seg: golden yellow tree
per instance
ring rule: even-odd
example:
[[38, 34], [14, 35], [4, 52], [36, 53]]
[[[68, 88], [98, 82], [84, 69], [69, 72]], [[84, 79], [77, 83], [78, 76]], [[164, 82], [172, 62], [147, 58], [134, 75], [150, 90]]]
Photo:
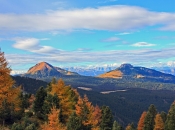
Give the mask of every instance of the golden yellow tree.
[[92, 126], [92, 130], [99, 130], [100, 128], [99, 127], [101, 122], [101, 118], [102, 114], [101, 115], [101, 110], [97, 104], [94, 108], [91, 119], [90, 118]]
[[10, 93], [10, 90], [12, 87], [14, 83], [14, 82], [10, 76], [11, 69], [8, 67], [8, 64], [4, 56], [4, 53], [0, 51], [0, 106], [2, 105], [2, 101], [5, 99], [6, 99], [10, 96], [9, 91]]
[[145, 110], [142, 114], [138, 123], [138, 128], [136, 129], [140, 130], [143, 130], [145, 117], [146, 117], [147, 113]]
[[94, 108], [91, 102], [89, 102], [88, 98], [85, 94], [83, 99], [79, 96], [77, 104], [75, 105], [76, 109], [76, 113], [81, 120], [83, 125], [88, 127], [92, 127], [93, 126], [92, 121], [93, 123], [92, 118], [93, 120], [93, 114]]
[[155, 123], [154, 130], [164, 130], [164, 123], [162, 118], [160, 114], [157, 114], [155, 118]]
[[10, 75], [11, 70], [9, 66], [8, 68], [8, 64], [4, 56], [4, 53], [0, 51], [0, 114], [1, 112], [0, 117], [3, 121], [3, 125], [4, 124], [6, 119], [8, 119], [8, 115], [10, 117], [12, 117], [14, 113], [14, 116], [19, 115], [22, 109], [21, 107], [21, 103], [22, 103], [20, 99], [21, 89], [19, 87], [15, 87], [14, 85], [14, 81], [12, 79]]
[[66, 127], [61, 123], [60, 122], [59, 118], [60, 110], [55, 108], [56, 107], [52, 108], [50, 114], [48, 114], [48, 123], [45, 123], [45, 124], [41, 126], [42, 130], [66, 130]]
[[59, 105], [61, 109], [62, 121], [64, 123], [66, 123], [67, 122], [70, 115], [71, 115], [75, 108], [75, 105], [78, 99], [78, 93], [69, 86], [66, 86], [63, 80], [61, 79], [60, 78], [56, 84], [51, 84], [51, 92], [50, 92], [52, 95], [57, 94], [59, 99]]

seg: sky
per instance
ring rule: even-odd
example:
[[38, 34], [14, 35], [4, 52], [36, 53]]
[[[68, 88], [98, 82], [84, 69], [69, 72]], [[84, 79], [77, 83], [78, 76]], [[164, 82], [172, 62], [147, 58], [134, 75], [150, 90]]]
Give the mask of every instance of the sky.
[[62, 67], [89, 66], [119, 65], [123, 63], [129, 63], [134, 65], [147, 67], [154, 66], [175, 64], [175, 7], [174, 9], [175, 0], [149, 0], [145, 1], [139, 0], [36, 0], [0, 0], [0, 45], [1, 51], [5, 53], [5, 56], [10, 66], [13, 71], [23, 71], [28, 69], [39, 62], [45, 61], [53, 65]]

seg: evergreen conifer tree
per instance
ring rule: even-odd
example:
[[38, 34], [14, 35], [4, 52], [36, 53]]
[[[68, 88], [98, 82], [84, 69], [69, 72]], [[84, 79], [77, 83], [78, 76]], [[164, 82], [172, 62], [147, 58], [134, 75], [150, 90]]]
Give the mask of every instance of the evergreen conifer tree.
[[57, 95], [55, 94], [56, 95], [47, 94], [47, 95], [44, 100], [43, 107], [42, 105], [43, 115], [44, 119], [47, 120], [47, 116], [50, 112], [52, 107], [53, 108], [54, 107], [58, 109], [59, 107], [59, 100]]
[[115, 120], [113, 123], [112, 130], [123, 130], [122, 126]]
[[165, 124], [165, 122], [167, 118], [167, 115], [163, 110], [160, 114], [163, 121]]
[[112, 112], [108, 106], [102, 106], [101, 111], [102, 109], [102, 117], [100, 126], [100, 130], [111, 130], [112, 128], [113, 123], [113, 119]]
[[37, 92], [35, 98], [33, 109], [38, 118], [39, 118], [43, 119], [44, 117], [43, 116], [44, 112], [42, 106], [43, 108], [45, 98], [47, 95], [47, 94], [44, 88], [42, 87], [40, 87]]
[[80, 119], [76, 114], [74, 111], [69, 118], [67, 125], [67, 129], [70, 130], [82, 130], [82, 126], [83, 128], [82, 123]]
[[175, 102], [173, 102], [170, 108], [168, 113], [166, 122], [165, 123], [165, 130], [175, 130]]
[[157, 111], [154, 105], [152, 103], [149, 108], [146, 116], [144, 122], [144, 126], [143, 130], [153, 130], [154, 129], [154, 125], [155, 123], [154, 119], [157, 113]]

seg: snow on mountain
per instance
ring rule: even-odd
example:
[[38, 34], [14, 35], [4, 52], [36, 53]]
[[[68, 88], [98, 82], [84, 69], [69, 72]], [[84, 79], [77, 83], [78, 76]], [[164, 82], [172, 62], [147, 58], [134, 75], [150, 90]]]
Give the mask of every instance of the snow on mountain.
[[11, 75], [14, 75], [23, 74], [27, 72], [27, 70], [12, 70], [11, 73]]
[[116, 69], [116, 66], [107, 66], [99, 67], [91, 66], [89, 67], [71, 67], [63, 68], [66, 70], [78, 73], [78, 74], [86, 76], [96, 76], [112, 70]]

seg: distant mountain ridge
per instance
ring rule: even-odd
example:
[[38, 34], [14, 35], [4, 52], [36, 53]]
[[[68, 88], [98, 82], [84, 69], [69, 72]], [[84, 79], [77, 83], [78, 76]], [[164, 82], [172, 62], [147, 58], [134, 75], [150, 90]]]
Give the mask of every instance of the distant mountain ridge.
[[28, 73], [22, 74], [19, 76], [28, 77], [37, 78], [52, 77], [57, 76], [72, 75], [80, 75], [77, 73], [73, 72], [62, 69], [58, 67], [55, 67], [50, 64], [46, 62], [41, 62], [32, 67], [26, 72]]
[[151, 79], [163, 81], [175, 81], [175, 76], [157, 71], [156, 70], [143, 67], [135, 67], [130, 64], [122, 64], [121, 66], [116, 69], [105, 73], [98, 76], [98, 77], [105, 78], [120, 78], [127, 77], [139, 79], [139, 78], [146, 79]]
[[78, 73], [79, 74], [85, 76], [97, 76], [106, 72], [116, 69], [116, 66], [103, 66], [101, 67], [71, 67], [63, 68], [66, 70]]
[[161, 72], [169, 74], [175, 75], [175, 67], [165, 66], [163, 67], [153, 67], [151, 68]]

